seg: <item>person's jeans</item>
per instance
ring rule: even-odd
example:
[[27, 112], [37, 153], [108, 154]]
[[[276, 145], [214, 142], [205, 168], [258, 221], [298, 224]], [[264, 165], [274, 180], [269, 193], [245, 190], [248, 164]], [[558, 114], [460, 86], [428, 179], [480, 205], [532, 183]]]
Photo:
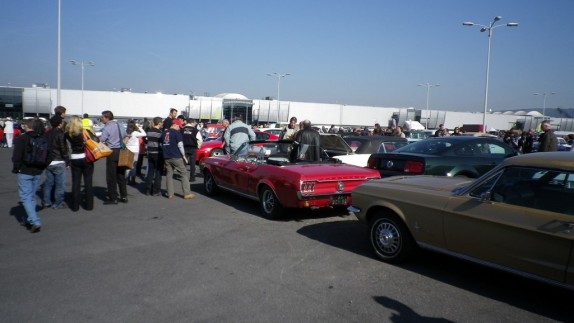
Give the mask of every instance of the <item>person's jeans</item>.
[[183, 159], [179, 158], [172, 159], [166, 159], [165, 163], [167, 171], [166, 177], [167, 191], [168, 197], [172, 197], [174, 194], [174, 181], [173, 176], [174, 172], [180, 176], [181, 180], [183, 195], [191, 194], [190, 185], [186, 168]]
[[[43, 198], [42, 202], [45, 207], [51, 205], [55, 208], [59, 207], [64, 200], [64, 193], [65, 195], [64, 186], [66, 170], [66, 163], [59, 163], [57, 164], [48, 166], [45, 171], [45, 180], [43, 186]], [[54, 195], [55, 200], [52, 204], [51, 193], [53, 188], [55, 188]]]
[[27, 216], [27, 222], [32, 225], [41, 225], [41, 222], [37, 214], [36, 209], [36, 191], [40, 181], [40, 175], [28, 175], [19, 173], [17, 177], [19, 197], [25, 209]]

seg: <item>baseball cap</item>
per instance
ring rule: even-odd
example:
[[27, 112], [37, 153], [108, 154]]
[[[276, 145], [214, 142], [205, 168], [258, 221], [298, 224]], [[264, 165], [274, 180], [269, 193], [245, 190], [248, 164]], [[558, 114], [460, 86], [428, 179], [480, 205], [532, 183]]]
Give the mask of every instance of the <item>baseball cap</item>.
[[172, 122], [172, 124], [178, 125], [180, 127], [178, 128], [183, 128], [183, 124], [181, 120], [179, 119], [174, 119]]

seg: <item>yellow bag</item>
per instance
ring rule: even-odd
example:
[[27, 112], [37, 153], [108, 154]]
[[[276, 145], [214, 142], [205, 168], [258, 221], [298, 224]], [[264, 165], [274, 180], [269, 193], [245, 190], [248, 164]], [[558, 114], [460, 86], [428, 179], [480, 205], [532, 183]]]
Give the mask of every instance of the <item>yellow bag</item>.
[[96, 160], [111, 155], [112, 151], [108, 146], [102, 143], [96, 141], [92, 139], [89, 133], [84, 128], [83, 132], [85, 147], [87, 147], [93, 155], [95, 159]]

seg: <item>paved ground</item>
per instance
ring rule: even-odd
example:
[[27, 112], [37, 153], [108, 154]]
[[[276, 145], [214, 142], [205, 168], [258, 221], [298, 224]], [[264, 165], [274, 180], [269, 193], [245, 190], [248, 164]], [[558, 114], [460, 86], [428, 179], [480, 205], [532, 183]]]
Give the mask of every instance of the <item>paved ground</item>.
[[[294, 212], [284, 221], [269, 221], [260, 217], [256, 203], [225, 194], [214, 199], [204, 196], [199, 182], [192, 187], [199, 194], [192, 200], [146, 197], [137, 188], [129, 187], [129, 203], [105, 207], [97, 197], [94, 211], [44, 210], [40, 212], [44, 226], [41, 233], [31, 234], [17, 224], [13, 215], [22, 211], [18, 205], [15, 177], [11, 172], [10, 149], [0, 149], [0, 208], [5, 210], [0, 217], [0, 321], [5, 322], [390, 322], [492, 322], [537, 322], [572, 321], [574, 316], [569, 309], [574, 293], [435, 254], [422, 252], [417, 259], [403, 266], [387, 265], [373, 258], [367, 241], [365, 228], [352, 218], [330, 212]], [[98, 198], [105, 196], [104, 161], [98, 161], [96, 169], [95, 184]]]

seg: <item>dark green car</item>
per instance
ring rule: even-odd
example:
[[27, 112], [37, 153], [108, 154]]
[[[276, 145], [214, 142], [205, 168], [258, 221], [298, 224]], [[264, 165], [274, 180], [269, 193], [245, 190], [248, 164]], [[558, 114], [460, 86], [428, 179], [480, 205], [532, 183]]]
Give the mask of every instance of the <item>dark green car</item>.
[[496, 138], [465, 136], [451, 136], [449, 137], [434, 137], [410, 144], [395, 150], [391, 153], [377, 153], [370, 156], [367, 167], [377, 169], [383, 177], [402, 175], [429, 175], [452, 176], [464, 176], [472, 178], [476, 178], [493, 168], [505, 159], [517, 155], [512, 148]]

